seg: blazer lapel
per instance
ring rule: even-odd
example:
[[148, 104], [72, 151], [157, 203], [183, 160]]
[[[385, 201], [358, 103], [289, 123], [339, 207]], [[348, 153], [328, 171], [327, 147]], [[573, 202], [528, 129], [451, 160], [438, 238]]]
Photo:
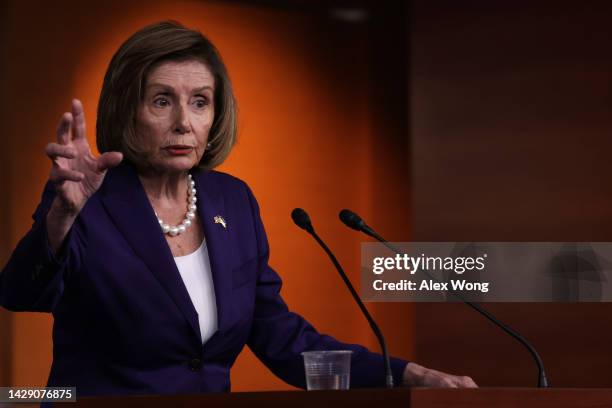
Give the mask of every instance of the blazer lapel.
[[232, 277], [231, 265], [232, 255], [232, 247], [230, 243], [231, 225], [227, 222], [225, 226], [220, 222], [219, 216], [225, 221], [229, 221], [225, 212], [225, 204], [223, 195], [215, 181], [213, 173], [201, 171], [194, 173], [198, 199], [198, 210], [204, 230], [211, 267], [216, 300], [218, 323], [218, 330], [208, 342], [217, 337], [217, 334], [225, 329], [229, 319], [232, 285], [231, 287]]
[[201, 343], [201, 338], [197, 313], [190, 299], [189, 295], [174, 261], [171, 251], [159, 226], [156, 217], [134, 168], [130, 164], [124, 163], [107, 173], [102, 194], [102, 202], [115, 224], [136, 253], [153, 273], [177, 306]]

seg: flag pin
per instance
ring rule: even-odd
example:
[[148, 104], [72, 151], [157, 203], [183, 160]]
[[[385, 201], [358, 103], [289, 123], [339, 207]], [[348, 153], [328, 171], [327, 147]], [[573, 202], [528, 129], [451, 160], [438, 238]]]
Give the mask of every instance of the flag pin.
[[214, 222], [217, 224], [221, 224], [225, 230], [226, 228], [227, 230], [227, 224], [224, 218], [220, 215], [216, 215], [214, 218]]

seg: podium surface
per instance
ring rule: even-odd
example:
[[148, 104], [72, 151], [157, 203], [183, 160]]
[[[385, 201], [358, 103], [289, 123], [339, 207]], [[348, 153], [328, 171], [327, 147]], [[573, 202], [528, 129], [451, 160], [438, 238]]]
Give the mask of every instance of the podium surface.
[[93, 408], [114, 406], [129, 407], [169, 407], [176, 408], [198, 406], [227, 407], [246, 407], [261, 406], [269, 408], [281, 407], [302, 408], [317, 406], [349, 406], [353, 408], [382, 406], [386, 408], [401, 407], [405, 408], [410, 407], [444, 408], [453, 407], [461, 408], [500, 407], [504, 408], [529, 407], [545, 408], [584, 407], [612, 407], [612, 389], [558, 388], [539, 389], [533, 388], [495, 388], [461, 389], [398, 388], [390, 390], [382, 389], [362, 389], [343, 391], [294, 391], [215, 393], [186, 395], [138, 396], [78, 397], [77, 389], [77, 403], [54, 403], [59, 407], [89, 407]]

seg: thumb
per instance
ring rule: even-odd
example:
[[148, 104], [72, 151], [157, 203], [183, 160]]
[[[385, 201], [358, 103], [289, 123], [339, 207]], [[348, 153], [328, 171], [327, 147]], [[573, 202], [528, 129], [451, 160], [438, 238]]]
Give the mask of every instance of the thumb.
[[117, 166], [121, 162], [123, 158], [123, 154], [119, 152], [106, 152], [97, 158], [97, 162], [98, 172], [102, 172], [110, 168]]

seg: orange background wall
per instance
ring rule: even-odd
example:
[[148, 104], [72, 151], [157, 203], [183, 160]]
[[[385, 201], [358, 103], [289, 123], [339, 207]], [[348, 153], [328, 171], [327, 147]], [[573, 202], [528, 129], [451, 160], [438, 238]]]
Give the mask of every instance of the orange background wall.
[[[175, 19], [204, 33], [218, 46], [228, 66], [239, 104], [239, 142], [229, 161], [220, 168], [246, 180], [259, 200], [271, 247], [271, 263], [285, 280], [283, 294], [292, 309], [302, 314], [320, 330], [345, 341], [361, 343], [371, 348], [378, 349], [368, 327], [335, 272], [313, 241], [293, 225], [288, 214], [297, 205], [308, 209], [319, 232], [337, 252], [353, 282], [359, 283], [358, 265], [361, 236], [343, 227], [337, 220], [337, 211], [347, 206], [379, 224], [392, 240], [408, 240], [409, 204], [406, 135], [381, 108], [390, 101], [374, 78], [371, 56], [373, 31], [358, 23], [350, 24], [320, 15], [252, 6], [239, 3], [184, 1], [178, 2], [83, 2], [71, 1], [40, 3], [34, 10], [30, 4], [14, 0], [5, 2], [2, 25], [3, 55], [0, 82], [2, 86], [0, 173], [3, 197], [0, 201], [0, 228], [6, 242], [0, 241], [0, 261], [4, 264], [11, 249], [29, 228], [31, 216], [48, 175], [49, 163], [42, 150], [53, 139], [56, 123], [74, 96], [83, 100], [88, 121], [90, 143], [94, 146], [95, 112], [103, 75], [111, 56], [124, 39], [143, 25], [165, 19]], [[51, 360], [51, 318], [48, 314], [0, 312], [0, 385], [44, 385]], [[371, 309], [380, 320], [392, 353], [407, 358], [413, 356], [412, 307], [406, 304], [370, 304]], [[243, 352], [232, 373], [233, 390], [261, 390], [290, 388], [267, 371], [249, 351]]]

